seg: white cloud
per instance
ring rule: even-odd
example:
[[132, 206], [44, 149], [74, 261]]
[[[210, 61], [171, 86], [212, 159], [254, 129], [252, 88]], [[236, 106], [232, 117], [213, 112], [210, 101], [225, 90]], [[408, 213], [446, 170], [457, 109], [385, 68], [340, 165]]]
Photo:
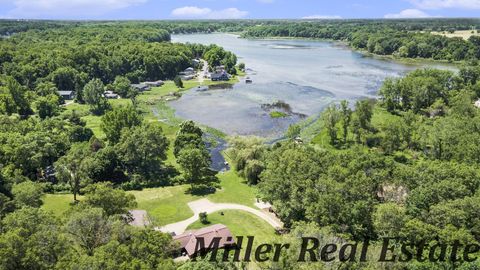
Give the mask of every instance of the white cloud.
[[172, 10], [171, 15], [175, 17], [193, 19], [238, 19], [246, 17], [248, 15], [248, 11], [242, 11], [236, 8], [229, 8], [221, 10], [213, 10], [209, 8], [201, 8], [193, 6], [187, 6]]
[[144, 3], [148, 0], [14, 0], [10, 3], [15, 7], [8, 12], [7, 16], [14, 18], [70, 18], [75, 17], [79, 18], [85, 16], [94, 16], [108, 13], [109, 11], [126, 8], [135, 5]]
[[411, 0], [409, 1], [413, 4], [418, 8], [423, 9], [450, 9], [448, 8], [457, 9], [480, 9], [480, 0]]
[[302, 19], [342, 19], [342, 17], [337, 15], [312, 15], [308, 16], [302, 17]]
[[407, 9], [400, 12], [401, 13], [391, 14], [387, 14], [383, 17], [386, 18], [392, 19], [405, 18], [424, 18], [433, 17], [428, 14], [420, 10], [416, 9]]
[[204, 16], [211, 13], [212, 11], [211, 9], [207, 8], [201, 8], [193, 6], [187, 6], [179, 8], [173, 10], [171, 13], [173, 16], [180, 17], [189, 17]]

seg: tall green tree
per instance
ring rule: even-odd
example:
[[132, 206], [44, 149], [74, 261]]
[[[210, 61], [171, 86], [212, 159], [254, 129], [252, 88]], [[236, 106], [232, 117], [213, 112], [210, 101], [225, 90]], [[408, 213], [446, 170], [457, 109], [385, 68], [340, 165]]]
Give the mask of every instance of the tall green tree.
[[326, 129], [330, 139], [330, 144], [335, 145], [337, 141], [337, 136], [338, 132], [337, 125], [340, 119], [340, 116], [337, 105], [331, 105], [323, 112], [322, 116], [324, 123]]
[[114, 91], [122, 97], [124, 98], [128, 97], [128, 95], [131, 89], [130, 83], [131, 85], [131, 83], [129, 79], [123, 76], [117, 76], [114, 81], [113, 84]]
[[43, 187], [41, 184], [30, 181], [27, 181], [17, 184], [12, 187], [12, 193], [14, 197], [15, 202], [18, 208], [29, 206], [27, 207], [34, 207], [39, 208], [43, 203], [42, 199], [43, 193]]
[[106, 113], [102, 118], [101, 128], [105, 133], [107, 140], [114, 144], [116, 144], [120, 139], [122, 130], [126, 128], [130, 128], [138, 126], [142, 123], [142, 119], [141, 115], [137, 112], [135, 108], [131, 106], [127, 106], [123, 107], [118, 107]]
[[126, 170], [130, 174], [137, 173], [149, 178], [159, 177], [162, 168], [163, 162], [167, 157], [166, 153], [169, 145], [169, 143], [163, 132], [162, 128], [157, 124], [147, 124], [123, 130], [119, 143], [116, 146], [116, 151], [118, 156]]
[[106, 217], [101, 208], [87, 208], [84, 210], [74, 212], [69, 218], [65, 226], [66, 231], [73, 239], [76, 245], [80, 246], [85, 251], [87, 255], [92, 256], [95, 249], [109, 242], [111, 238], [111, 234], [113, 222]]
[[52, 117], [58, 115], [60, 110], [59, 103], [59, 97], [54, 94], [50, 94], [44, 97], [39, 97], [35, 102], [35, 107], [38, 114], [41, 119], [44, 119], [48, 117]]
[[178, 76], [175, 76], [174, 81], [175, 85], [179, 88], [183, 88], [184, 87], [183, 82], [180, 76], [176, 75]]
[[193, 146], [187, 146], [180, 151], [178, 155], [177, 161], [181, 167], [185, 179], [191, 186], [191, 191], [194, 192], [206, 190], [210, 190], [216, 186], [218, 179], [215, 174], [210, 168], [211, 164], [210, 156], [205, 149], [194, 148]]
[[107, 216], [118, 215], [126, 215], [128, 212], [128, 210], [136, 206], [135, 196], [131, 194], [128, 194], [124, 191], [120, 189], [115, 189], [111, 183], [105, 182], [107, 183], [98, 183], [87, 186], [84, 190], [85, 194], [85, 198], [81, 203], [94, 208], [100, 208], [104, 211]]
[[346, 144], [347, 142], [348, 133], [348, 129], [350, 125], [352, 113], [352, 111], [349, 107], [349, 105], [348, 101], [344, 100], [340, 103], [340, 112], [342, 121], [343, 135], [343, 143]]
[[371, 127], [371, 119], [373, 115], [373, 106], [370, 100], [360, 100], [356, 102], [355, 107], [355, 112], [358, 117], [359, 123], [361, 128], [365, 130], [369, 130]]
[[0, 113], [10, 115], [15, 113], [22, 115], [28, 115], [32, 114], [29, 101], [26, 96], [27, 92], [25, 88], [18, 83], [13, 77], [5, 76], [0, 76]]
[[78, 143], [73, 145], [66, 155], [61, 157], [55, 164], [55, 169], [57, 173], [57, 177], [60, 181], [68, 184], [72, 193], [74, 197], [74, 202], [77, 202], [77, 195], [83, 187], [87, 185], [90, 181], [88, 167], [86, 162], [91, 154], [90, 149], [87, 143]]
[[96, 114], [101, 114], [110, 107], [108, 101], [104, 96], [105, 87], [100, 79], [93, 79], [84, 86], [83, 93], [83, 98], [85, 102], [89, 105], [92, 112]]
[[175, 141], [174, 142], [174, 153], [176, 157], [185, 146], [192, 145], [195, 147], [199, 148], [205, 145], [202, 139], [203, 133], [201, 129], [197, 126], [196, 126], [194, 122], [190, 120], [187, 120], [180, 124], [180, 128], [177, 132]]

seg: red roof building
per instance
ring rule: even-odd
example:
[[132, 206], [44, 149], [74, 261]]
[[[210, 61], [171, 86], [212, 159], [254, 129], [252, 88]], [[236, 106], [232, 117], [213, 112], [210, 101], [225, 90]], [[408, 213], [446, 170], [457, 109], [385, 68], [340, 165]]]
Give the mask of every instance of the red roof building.
[[211, 245], [213, 240], [216, 238], [220, 238], [218, 248], [222, 248], [234, 245], [235, 243], [233, 236], [230, 231], [225, 225], [221, 224], [217, 224], [207, 227], [194, 231], [188, 231], [180, 235], [172, 237], [176, 241], [180, 244], [180, 249], [189, 256], [191, 257], [201, 250], [196, 250], [198, 243], [198, 239], [203, 239], [204, 247], [207, 248]]

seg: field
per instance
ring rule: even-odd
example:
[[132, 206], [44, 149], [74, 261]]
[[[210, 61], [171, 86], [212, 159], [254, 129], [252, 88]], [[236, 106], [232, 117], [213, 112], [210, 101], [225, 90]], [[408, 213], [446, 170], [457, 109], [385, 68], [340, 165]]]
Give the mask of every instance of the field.
[[[157, 225], [164, 225], [186, 219], [192, 216], [192, 212], [187, 205], [188, 202], [204, 198], [209, 198], [212, 202], [225, 203], [233, 203], [242, 204], [247, 206], [254, 207], [255, 197], [255, 188], [247, 185], [242, 178], [238, 177], [234, 171], [227, 172], [218, 174], [220, 181], [221, 188], [214, 193], [206, 196], [196, 196], [186, 193], [188, 185], [173, 186], [169, 187], [144, 189], [140, 191], [127, 191], [135, 196], [138, 204], [136, 209], [142, 209], [147, 211]], [[43, 200], [44, 202], [43, 209], [53, 212], [55, 215], [60, 216], [68, 210], [69, 206], [73, 199], [73, 195], [69, 194], [46, 194]]]
[[[446, 32], [431, 32], [431, 34], [440, 35], [445, 36], [449, 38], [455, 37], [459, 37], [465, 40], [467, 40], [471, 36], [475, 35], [476, 36], [480, 36], [480, 33], [476, 32], [478, 31], [476, 30], [458, 30], [453, 33]], [[471, 32], [473, 31], [473, 33]]]

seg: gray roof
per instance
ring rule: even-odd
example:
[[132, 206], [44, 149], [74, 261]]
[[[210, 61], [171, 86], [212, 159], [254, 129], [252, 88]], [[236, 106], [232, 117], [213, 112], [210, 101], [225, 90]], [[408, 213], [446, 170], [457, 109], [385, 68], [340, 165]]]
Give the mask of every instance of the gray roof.
[[139, 89], [145, 89], [149, 88], [149, 86], [144, 84], [131, 84], [131, 88], [132, 87]]
[[57, 92], [59, 93], [59, 94], [63, 96], [64, 95], [70, 95], [74, 93], [76, 91], [66, 90], [62, 90]]

